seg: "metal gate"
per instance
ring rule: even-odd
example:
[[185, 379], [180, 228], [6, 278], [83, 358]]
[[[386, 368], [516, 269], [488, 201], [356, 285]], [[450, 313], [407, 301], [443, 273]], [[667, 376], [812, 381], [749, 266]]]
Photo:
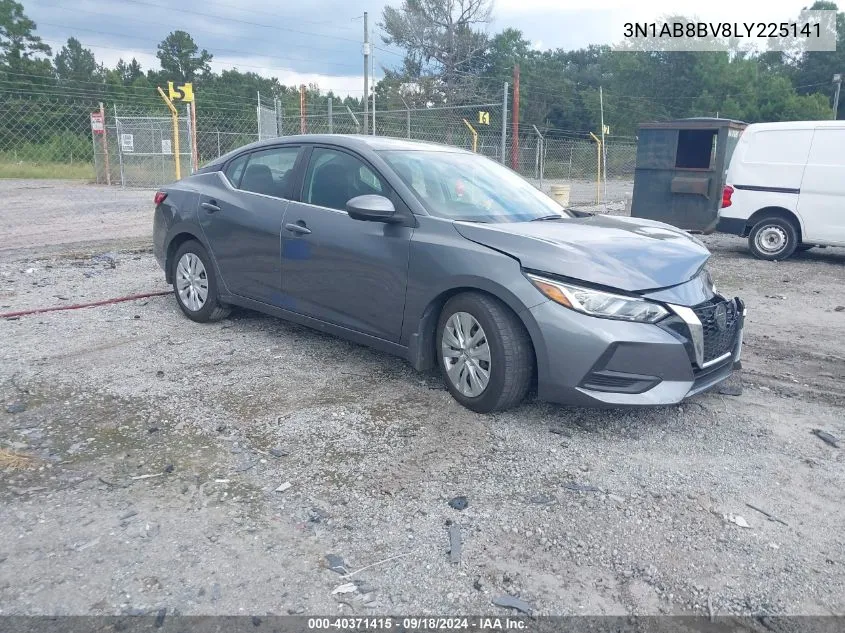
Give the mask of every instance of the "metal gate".
[[259, 93], [257, 96], [257, 113], [258, 141], [279, 137], [279, 133], [278, 100], [273, 98], [272, 107], [263, 104]]
[[[170, 116], [122, 116], [115, 107], [115, 139], [118, 157], [119, 179], [122, 186], [154, 187], [176, 181], [176, 158], [174, 154], [173, 124]], [[192, 173], [192, 141], [188, 117], [180, 117], [178, 122], [179, 136], [179, 159], [182, 178]]]

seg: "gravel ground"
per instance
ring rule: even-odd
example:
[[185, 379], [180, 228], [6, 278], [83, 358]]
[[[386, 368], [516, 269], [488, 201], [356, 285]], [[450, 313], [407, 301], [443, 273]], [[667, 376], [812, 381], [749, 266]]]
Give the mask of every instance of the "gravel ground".
[[[845, 250], [816, 249], [779, 264], [753, 260], [737, 237], [709, 236], [714, 277], [722, 292], [741, 295], [749, 305], [741, 396], [707, 393], [679, 406], [631, 411], [593, 411], [528, 401], [515, 410], [495, 415], [477, 415], [456, 404], [435, 374], [419, 375], [401, 360], [259, 314], [239, 310], [223, 322], [201, 326], [183, 318], [171, 296], [0, 321], [0, 525], [0, 614], [102, 614], [176, 612], [187, 614], [409, 614], [509, 613], [490, 601], [504, 593], [524, 599], [539, 614], [845, 614], [845, 453], [810, 433], [818, 428], [845, 439], [845, 347]], [[122, 225], [97, 237], [120, 239], [96, 250], [58, 233], [41, 236], [54, 247], [0, 252], [0, 312], [97, 300], [145, 291], [168, 290], [149, 249], [149, 230], [130, 243]], [[459, 562], [451, 562], [448, 531], [456, 525], [462, 542]], [[342, 557], [347, 575], [333, 571], [334, 557]], [[460, 495], [469, 502], [462, 511], [448, 503]], [[350, 582], [354, 591], [333, 594], [333, 589]], [[779, 519], [769, 520], [749, 503]]]

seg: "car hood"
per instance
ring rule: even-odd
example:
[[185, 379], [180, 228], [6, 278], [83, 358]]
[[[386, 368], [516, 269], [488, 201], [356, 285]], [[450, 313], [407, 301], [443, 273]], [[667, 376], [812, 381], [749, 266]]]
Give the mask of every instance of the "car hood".
[[454, 222], [455, 228], [464, 238], [517, 258], [524, 268], [542, 271], [595, 284], [632, 292], [657, 289], [684, 283], [695, 277], [710, 256], [709, 251], [696, 239], [676, 228], [663, 223], [644, 219], [595, 215], [584, 217], [521, 223], [486, 223]]

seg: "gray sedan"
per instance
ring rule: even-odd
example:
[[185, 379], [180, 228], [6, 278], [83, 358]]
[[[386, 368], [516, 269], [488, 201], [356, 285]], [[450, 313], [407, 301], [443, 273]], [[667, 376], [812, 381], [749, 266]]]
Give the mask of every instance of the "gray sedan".
[[460, 404], [482, 413], [516, 406], [534, 385], [541, 400], [588, 406], [658, 405], [675, 403], [726, 380], [739, 360], [745, 309], [741, 300], [718, 295], [704, 266], [710, 254], [698, 240], [668, 225], [639, 219], [589, 215], [565, 210], [512, 171], [487, 158], [451, 147], [376, 137], [311, 135], [264, 141], [238, 149], [155, 194], [154, 251], [183, 313], [201, 323], [226, 317], [232, 305], [259, 310], [406, 358], [419, 371], [439, 366], [447, 388]]

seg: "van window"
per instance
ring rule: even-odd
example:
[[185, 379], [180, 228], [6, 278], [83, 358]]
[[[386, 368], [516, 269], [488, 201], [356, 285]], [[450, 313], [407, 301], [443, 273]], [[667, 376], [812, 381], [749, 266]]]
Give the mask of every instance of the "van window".
[[845, 129], [831, 129], [817, 128], [813, 138], [812, 147], [808, 163], [815, 165], [823, 165], [840, 166], [845, 165], [845, 133]]
[[715, 154], [718, 130], [680, 130], [678, 134], [678, 141], [675, 168], [704, 169], [710, 168]]
[[782, 164], [806, 164], [812, 137], [812, 130], [766, 130], [755, 133], [748, 139], [749, 143], [745, 154], [742, 162], [755, 163]]

